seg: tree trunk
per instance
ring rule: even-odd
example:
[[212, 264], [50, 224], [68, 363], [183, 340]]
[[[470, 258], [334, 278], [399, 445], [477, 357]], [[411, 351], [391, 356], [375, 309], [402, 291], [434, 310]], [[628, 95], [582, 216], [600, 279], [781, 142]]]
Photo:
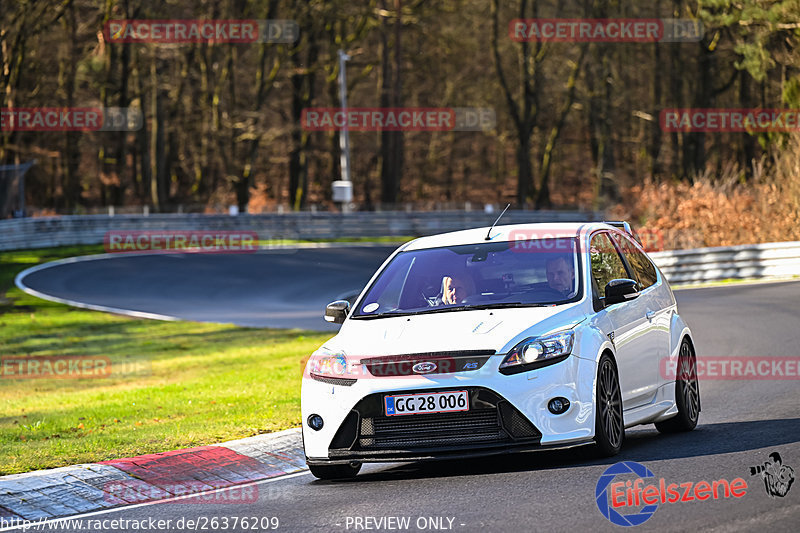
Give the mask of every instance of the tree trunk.
[[[380, 106], [384, 108], [402, 107], [401, 59], [401, 0], [394, 0], [395, 19], [393, 29], [394, 36], [393, 47], [389, 43], [389, 26], [386, 15], [381, 15], [381, 42], [382, 68], [380, 102]], [[402, 131], [382, 131], [380, 137], [380, 150], [381, 202], [385, 205], [389, 206], [397, 203], [402, 175], [404, 140]], [[387, 12], [385, 0], [381, 0], [381, 8], [383, 12]], [[394, 52], [392, 56], [392, 47]]]
[[[683, 107], [683, 93], [684, 66], [685, 58], [681, 55], [682, 48], [679, 44], [674, 43], [669, 46], [670, 66], [670, 85], [671, 107], [679, 108]], [[670, 134], [670, 142], [672, 150], [671, 175], [674, 178], [686, 179], [687, 175], [685, 161], [683, 155], [684, 133], [675, 131]], [[681, 16], [682, 0], [672, 0], [672, 18], [678, 18]]]
[[520, 206], [524, 206], [527, 200], [532, 193], [533, 171], [531, 156], [530, 152], [531, 148], [531, 133], [525, 126], [517, 128], [518, 141], [515, 147], [518, 171], [517, 188], [517, 201]]
[[[77, 24], [73, 2], [69, 1], [64, 14], [63, 23], [68, 43], [68, 56], [62, 63], [62, 76], [58, 76], [63, 83], [61, 88], [64, 92], [66, 107], [71, 108], [75, 107], [75, 89], [76, 69], [78, 60], [77, 39]], [[80, 133], [67, 131], [64, 138], [64, 206], [69, 210], [74, 210], [80, 202], [81, 194], [81, 186], [78, 171], [80, 155], [78, 144]]]
[[136, 133], [136, 148], [139, 158], [138, 171], [136, 175], [138, 194], [143, 204], [147, 205], [151, 205], [151, 183], [153, 178], [152, 172], [148, 131], [147, 108], [144, 104], [146, 95], [146, 90], [144, 84], [144, 80], [145, 72], [141, 53], [136, 52], [136, 67], [135, 74], [136, 88], [140, 102], [142, 102], [143, 122], [142, 126]]
[[165, 129], [166, 123], [164, 119], [162, 90], [159, 84], [161, 78], [160, 59], [153, 57], [151, 65], [151, 92], [153, 117], [152, 126], [153, 131], [150, 138], [152, 158], [151, 163], [151, 176], [152, 176], [150, 193], [152, 203], [157, 211], [164, 209], [168, 196], [168, 180], [165, 155]]
[[[311, 14], [306, 13], [304, 17], [306, 21], [305, 26], [310, 29], [303, 34], [302, 38], [290, 46], [289, 56], [292, 73], [290, 80], [292, 88], [291, 111], [292, 125], [290, 137], [291, 147], [289, 158], [289, 202], [294, 210], [299, 210], [307, 205], [308, 179], [308, 149], [310, 141], [310, 134], [301, 128], [302, 110], [311, 105], [315, 92], [315, 70], [317, 66], [318, 48], [317, 39]], [[302, 50], [306, 51], [305, 58], [300, 55]]]
[[[698, 74], [693, 103], [693, 108], [707, 109], [711, 106], [713, 89], [711, 76], [713, 67], [712, 54], [709, 50], [707, 41], [703, 38], [698, 44]], [[691, 132], [686, 137], [684, 160], [687, 166], [686, 173], [691, 181], [705, 170], [706, 162], [706, 153], [705, 146], [706, 136], [704, 132]]]
[[[519, 59], [521, 83], [520, 91], [521, 95], [519, 103], [515, 99], [503, 68], [499, 48], [499, 0], [493, 0], [491, 9], [492, 15], [492, 30], [491, 45], [495, 68], [500, 86], [504, 95], [517, 136], [516, 156], [518, 172], [517, 189], [517, 204], [523, 207], [534, 194], [531, 148], [532, 135], [537, 123], [539, 108], [539, 94], [541, 83], [540, 65], [545, 56], [545, 49], [541, 43], [535, 42], [532, 46], [526, 42], [520, 43]], [[524, 19], [527, 15], [527, 0], [522, 0], [520, 4], [519, 17]], [[531, 14], [533, 18], [538, 18], [538, 3], [534, 2]]]
[[[650, 114], [652, 121], [650, 125], [650, 140], [648, 148], [648, 152], [650, 167], [650, 175], [653, 180], [659, 181], [661, 171], [661, 167], [659, 161], [662, 139], [662, 131], [660, 121], [660, 111], [663, 107], [662, 96], [663, 70], [661, 48], [661, 44], [657, 42], [653, 44], [654, 49], [653, 56], [653, 83], [652, 104]], [[656, 0], [655, 5], [655, 13], [660, 16], [661, 10], [661, 0]]]
[[536, 209], [549, 208], [553, 205], [550, 198], [549, 179], [553, 152], [567, 117], [572, 107], [575, 97], [575, 88], [577, 81], [583, 62], [587, 47], [583, 44], [580, 49], [580, 54], [575, 63], [567, 83], [567, 94], [560, 110], [556, 123], [551, 130], [544, 148], [540, 173], [541, 175], [539, 193], [537, 196], [535, 207]]
[[[755, 137], [748, 133], [741, 133], [742, 144], [741, 157], [741, 165], [744, 170], [746, 180], [752, 179], [753, 174], [753, 165], [755, 157]], [[753, 104], [750, 90], [751, 78], [746, 69], [740, 72], [740, 81], [739, 104], [741, 108], [752, 108]]]

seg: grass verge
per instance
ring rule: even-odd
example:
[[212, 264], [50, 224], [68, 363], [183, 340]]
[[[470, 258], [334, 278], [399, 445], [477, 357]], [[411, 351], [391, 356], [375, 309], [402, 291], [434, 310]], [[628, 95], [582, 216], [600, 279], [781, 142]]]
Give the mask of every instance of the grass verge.
[[[141, 320], [79, 309], [34, 298], [14, 287], [13, 280], [17, 273], [39, 263], [72, 256], [103, 252], [102, 247], [89, 246], [4, 253], [0, 256], [0, 354], [7, 364], [0, 365], [0, 475], [203, 445], [289, 428], [300, 424], [300, 398], [301, 360], [328, 338], [331, 334], [293, 330], [273, 330], [200, 323]], [[83, 356], [108, 357], [112, 364], [110, 376], [76, 379], [21, 379], [8, 373], [19, 370], [13, 361], [34, 356]]]

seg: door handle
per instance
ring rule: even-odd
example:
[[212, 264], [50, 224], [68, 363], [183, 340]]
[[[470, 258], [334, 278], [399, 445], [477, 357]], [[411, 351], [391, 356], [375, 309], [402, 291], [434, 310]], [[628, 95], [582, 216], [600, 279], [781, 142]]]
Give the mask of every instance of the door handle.
[[647, 320], [651, 320], [655, 317], [656, 313], [653, 311], [647, 311], [645, 315]]

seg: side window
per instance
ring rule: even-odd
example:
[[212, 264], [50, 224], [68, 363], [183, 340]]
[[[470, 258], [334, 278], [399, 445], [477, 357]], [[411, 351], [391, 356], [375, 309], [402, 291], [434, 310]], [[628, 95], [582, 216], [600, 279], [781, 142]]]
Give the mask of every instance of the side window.
[[605, 285], [613, 279], [628, 278], [629, 276], [625, 267], [610, 237], [605, 233], [601, 233], [592, 237], [590, 250], [592, 273], [593, 278], [596, 283], [599, 297], [605, 298]]
[[656, 268], [645, 254], [638, 249], [627, 237], [615, 234], [614, 237], [627, 261], [636, 274], [641, 290], [645, 289], [655, 284], [657, 280]]

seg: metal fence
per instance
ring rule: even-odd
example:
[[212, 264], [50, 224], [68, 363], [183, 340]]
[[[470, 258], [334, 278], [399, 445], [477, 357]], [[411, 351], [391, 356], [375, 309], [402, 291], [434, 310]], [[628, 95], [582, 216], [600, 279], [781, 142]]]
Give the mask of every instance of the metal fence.
[[[100, 215], [52, 217], [0, 220], [0, 250], [28, 249], [60, 246], [102, 244], [105, 234], [110, 231], [149, 230], [195, 231], [200, 230], [256, 231], [262, 240], [302, 239], [306, 240], [395, 236], [420, 236], [491, 225], [500, 214], [475, 211], [405, 212], [320, 213], [299, 212], [295, 213], [227, 216], [223, 215], [183, 214], [119, 215], [114, 216]], [[502, 218], [501, 224], [548, 222], [582, 222], [602, 219], [603, 214], [598, 212], [529, 211], [508, 211]]]

